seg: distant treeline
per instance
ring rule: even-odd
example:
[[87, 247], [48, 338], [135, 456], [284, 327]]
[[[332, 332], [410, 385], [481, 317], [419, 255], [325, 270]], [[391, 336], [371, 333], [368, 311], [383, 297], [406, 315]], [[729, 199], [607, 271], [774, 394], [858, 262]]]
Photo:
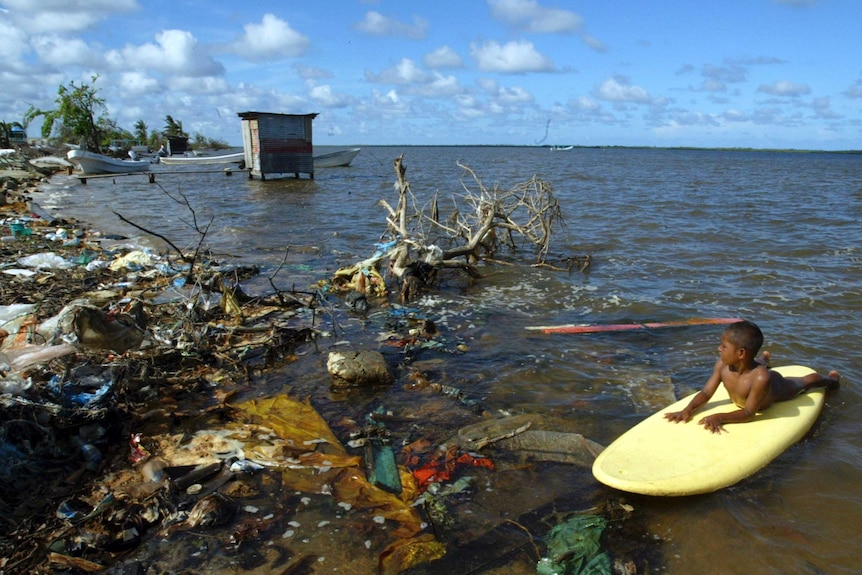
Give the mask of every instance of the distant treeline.
[[[807, 154], [811, 153], [826, 154], [862, 154], [862, 150], [822, 150], [757, 148], [735, 147], [710, 147], [676, 146], [669, 147], [653, 146], [592, 145], [574, 145], [573, 149], [602, 149], [655, 150], [704, 151], [747, 152], [786, 153]], [[375, 147], [401, 148], [406, 147], [457, 147], [461, 148], [478, 147], [521, 148], [527, 147], [532, 148], [551, 148], [547, 145], [491, 144], [435, 144], [431, 145], [417, 144], [366, 144]]]

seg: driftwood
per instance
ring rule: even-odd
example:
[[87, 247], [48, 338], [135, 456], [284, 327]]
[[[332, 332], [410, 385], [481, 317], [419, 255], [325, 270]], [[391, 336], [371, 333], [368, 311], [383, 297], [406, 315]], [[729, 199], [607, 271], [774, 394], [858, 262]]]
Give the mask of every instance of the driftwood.
[[[436, 193], [426, 208], [420, 208], [407, 178], [402, 155], [393, 160], [399, 200], [394, 207], [383, 199], [380, 204], [387, 212], [387, 231], [381, 236], [390, 240], [381, 244], [373, 257], [336, 272], [332, 282], [335, 287], [380, 296], [386, 293], [385, 281], [379, 271], [382, 260], [389, 259], [389, 273], [400, 281], [400, 294], [403, 302], [412, 300], [425, 287], [433, 283], [441, 269], [462, 270], [475, 280], [482, 277], [477, 263], [494, 261], [494, 255], [504, 247], [516, 252], [520, 244], [530, 244], [535, 252], [535, 264], [558, 269], [546, 263], [554, 230], [564, 224], [562, 211], [549, 183], [535, 177], [508, 190], [488, 189], [482, 183], [476, 172], [466, 165], [458, 164], [469, 176], [468, 183], [462, 182], [462, 193], [452, 195], [452, 212], [446, 220], [440, 218], [440, 203]], [[582, 272], [588, 266], [578, 265]]]

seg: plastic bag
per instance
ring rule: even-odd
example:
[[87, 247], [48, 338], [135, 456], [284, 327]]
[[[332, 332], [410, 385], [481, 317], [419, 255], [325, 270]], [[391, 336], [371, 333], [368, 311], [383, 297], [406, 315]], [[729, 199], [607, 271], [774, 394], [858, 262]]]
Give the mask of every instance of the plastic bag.
[[21, 258], [17, 263], [26, 267], [36, 268], [36, 270], [47, 269], [68, 269], [74, 267], [75, 264], [52, 252], [46, 252], [35, 254]]

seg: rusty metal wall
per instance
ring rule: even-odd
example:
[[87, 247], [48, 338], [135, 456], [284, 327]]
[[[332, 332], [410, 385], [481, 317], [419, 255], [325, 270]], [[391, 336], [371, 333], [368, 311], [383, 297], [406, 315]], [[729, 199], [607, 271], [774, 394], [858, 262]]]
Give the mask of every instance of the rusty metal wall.
[[313, 157], [312, 122], [316, 114], [293, 115], [248, 112], [239, 114], [243, 121], [244, 145], [248, 134], [247, 144], [251, 147], [252, 160], [251, 165], [253, 175], [264, 177], [268, 174], [308, 174], [313, 177], [314, 172]]

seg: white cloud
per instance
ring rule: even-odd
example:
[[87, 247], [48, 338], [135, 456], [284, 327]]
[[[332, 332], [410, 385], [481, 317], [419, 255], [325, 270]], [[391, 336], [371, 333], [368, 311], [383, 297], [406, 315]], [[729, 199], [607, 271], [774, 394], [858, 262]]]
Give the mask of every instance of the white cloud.
[[223, 78], [217, 77], [204, 77], [175, 76], [167, 78], [168, 87], [173, 91], [184, 92], [192, 95], [215, 94], [220, 94], [229, 91], [229, 87]]
[[344, 108], [348, 106], [352, 103], [353, 98], [348, 95], [335, 93], [329, 85], [321, 85], [319, 86], [313, 86], [309, 91], [309, 97], [316, 103], [326, 108]]
[[0, 68], [6, 68], [11, 64], [18, 62], [29, 49], [27, 41], [27, 36], [19, 29], [0, 19], [0, 38], [3, 38], [0, 42]]
[[426, 71], [422, 69], [412, 60], [408, 58], [403, 58], [399, 63], [392, 67], [386, 69], [376, 76], [366, 72], [366, 78], [372, 81], [380, 83], [399, 84], [425, 83], [432, 80], [432, 76]]
[[265, 14], [260, 24], [245, 24], [244, 33], [233, 45], [233, 50], [238, 54], [251, 60], [266, 60], [276, 58], [301, 56], [310, 44], [309, 38], [291, 28], [288, 22], [282, 20], [271, 14]]
[[49, 34], [59, 32], [81, 31], [91, 27], [99, 21], [107, 19], [114, 14], [134, 11], [139, 9], [138, 3], [134, 0], [4, 0], [3, 4], [7, 9], [9, 18], [26, 31], [32, 34]]
[[471, 56], [475, 59], [480, 70], [489, 72], [512, 73], [539, 72], [548, 72], [554, 70], [554, 65], [550, 60], [537, 51], [532, 43], [528, 41], [513, 41], [501, 46], [496, 41], [487, 41], [481, 45], [477, 44], [471, 44]]
[[750, 118], [748, 114], [740, 110], [734, 109], [728, 109], [721, 115], [725, 120], [729, 122], [746, 122], [750, 120]]
[[299, 77], [304, 80], [311, 80], [326, 79], [334, 77], [333, 72], [316, 67], [297, 64], [295, 68]]
[[489, 0], [493, 17], [521, 26], [528, 32], [541, 33], [570, 33], [578, 31], [582, 27], [583, 21], [579, 15], [571, 11], [559, 9], [542, 7], [534, 0]]
[[35, 15], [21, 22], [22, 27], [29, 32], [37, 34], [42, 33], [53, 33], [57, 32], [64, 33], [81, 31], [91, 27], [97, 23], [100, 19], [99, 15], [87, 13], [78, 13], [48, 12]]
[[714, 92], [723, 92], [727, 90], [727, 84], [746, 82], [747, 76], [747, 70], [744, 66], [734, 63], [720, 66], [709, 64], [704, 65], [701, 74], [705, 79], [701, 87], [701, 91]]
[[365, 105], [358, 107], [365, 118], [387, 119], [395, 116], [404, 117], [409, 115], [410, 111], [410, 106], [408, 101], [400, 96], [396, 89], [392, 89], [384, 94], [373, 89], [370, 101]]
[[574, 104], [575, 108], [580, 111], [595, 111], [600, 109], [600, 104], [591, 98], [585, 96], [581, 96], [577, 98]]
[[379, 74], [375, 75], [369, 72], [365, 74], [367, 81], [385, 84], [396, 84], [405, 86], [404, 91], [412, 95], [418, 95], [430, 97], [443, 97], [461, 93], [463, 89], [455, 76], [426, 71], [409, 58], [403, 58], [398, 64], [384, 70]]
[[119, 86], [124, 92], [133, 95], [138, 95], [156, 93], [160, 92], [160, 87], [159, 83], [156, 79], [141, 71], [132, 71], [122, 73], [120, 77]]
[[813, 111], [815, 117], [821, 119], [838, 119], [842, 117], [831, 109], [831, 99], [828, 97], [821, 97], [819, 98], [814, 98], [811, 104], [811, 108]]
[[[224, 68], [222, 64], [216, 61], [199, 46], [197, 40], [190, 32], [179, 30], [166, 30], [156, 35], [156, 44], [148, 43], [141, 46], [127, 46], [122, 49], [122, 56], [126, 66], [141, 68], [147, 68], [173, 76], [177, 75], [188, 77], [220, 76], [224, 74]], [[108, 56], [114, 58], [114, 53]]]
[[574, 34], [579, 35], [586, 46], [597, 52], [606, 52], [608, 49], [604, 42], [585, 32], [583, 18], [578, 14], [569, 10], [541, 6], [536, 0], [487, 0], [491, 10], [491, 16], [496, 19], [507, 23], [525, 32], [532, 34]]
[[36, 9], [42, 12], [60, 12], [64, 11], [87, 12], [101, 12], [109, 15], [119, 12], [125, 12], [138, 9], [137, 0], [4, 0], [2, 4], [12, 12], [26, 12]]
[[529, 103], [534, 100], [533, 96], [525, 89], [516, 86], [516, 87], [507, 88], [505, 87], [501, 88], [497, 96], [499, 102], [507, 105]]
[[649, 93], [643, 88], [629, 84], [627, 79], [620, 77], [616, 77], [607, 79], [598, 86], [595, 91], [595, 95], [598, 99], [615, 102], [642, 103], [649, 103], [651, 100]]
[[810, 89], [807, 84], [798, 84], [784, 80], [782, 81], [777, 81], [771, 84], [759, 86], [757, 91], [776, 96], [795, 97], [810, 94]]
[[490, 78], [485, 77], [481, 77], [476, 80], [477, 85], [482, 89], [490, 94], [496, 93], [499, 88], [498, 82]]
[[485, 78], [481, 78], [477, 80], [477, 85], [493, 99], [503, 105], [510, 105], [534, 102], [533, 96], [526, 90], [520, 87], [513, 87], [509, 88], [501, 86], [493, 79]]
[[52, 35], [38, 36], [31, 39], [31, 45], [41, 61], [49, 66], [57, 68], [67, 66], [90, 66], [103, 61], [102, 55], [89, 47], [83, 40], [76, 38], [69, 38]]
[[375, 11], [368, 11], [363, 20], [354, 25], [357, 29], [370, 35], [381, 36], [401, 36], [413, 39], [419, 39], [424, 38], [428, 22], [418, 16], [414, 16], [412, 25], [405, 24], [385, 16]]
[[458, 107], [459, 114], [466, 118], [473, 119], [486, 116], [488, 112], [475, 97], [466, 94], [455, 97], [455, 102]]
[[587, 34], [583, 34], [582, 39], [587, 46], [594, 50], [598, 52], [607, 52], [608, 50], [607, 46], [602, 42], [596, 38], [591, 35]]
[[672, 117], [670, 123], [675, 126], [719, 126], [718, 122], [710, 115], [697, 111], [677, 111], [672, 114]]
[[443, 97], [450, 96], [461, 93], [463, 89], [460, 85], [457, 78], [451, 75], [445, 76], [438, 73], [434, 73], [432, 78], [428, 82], [410, 89], [410, 93], [431, 97]]
[[430, 68], [459, 68], [463, 66], [463, 60], [453, 49], [448, 46], [442, 46], [423, 56], [423, 63]]

